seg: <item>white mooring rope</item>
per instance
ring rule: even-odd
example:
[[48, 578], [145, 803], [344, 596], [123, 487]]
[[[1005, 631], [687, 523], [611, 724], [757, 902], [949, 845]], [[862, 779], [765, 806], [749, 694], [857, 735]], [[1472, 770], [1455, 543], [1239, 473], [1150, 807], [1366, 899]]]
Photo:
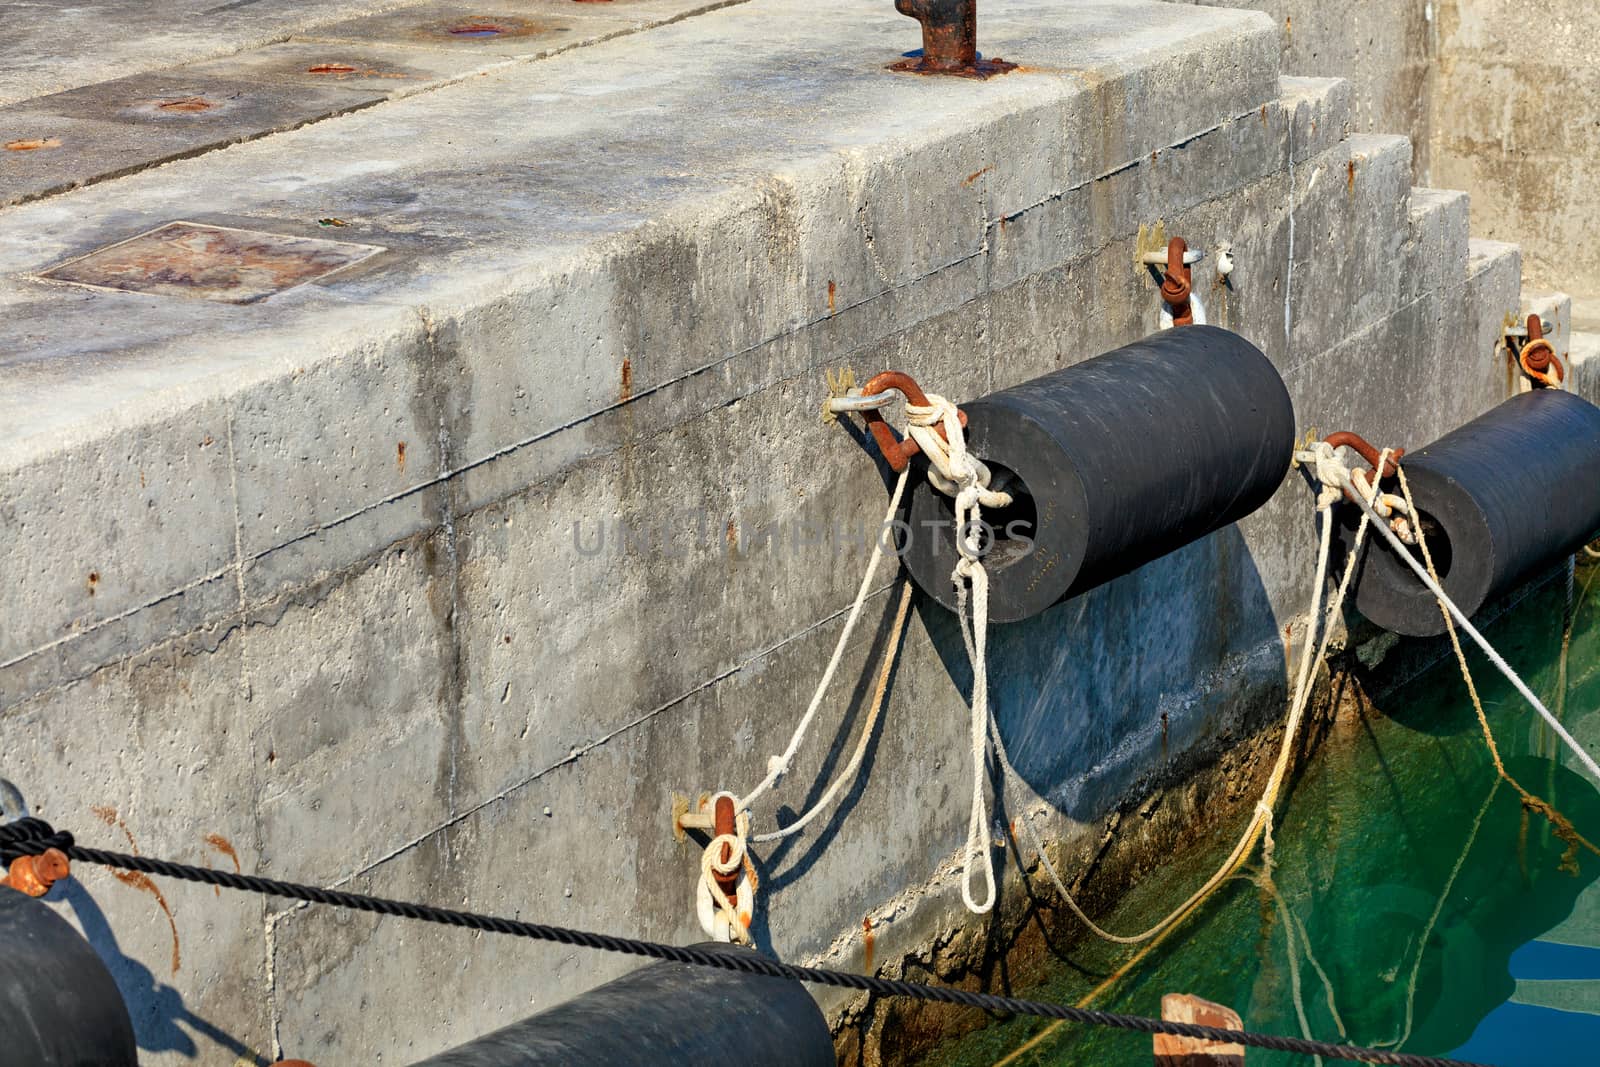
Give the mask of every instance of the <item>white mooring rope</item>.
[[[1324, 610], [1323, 597], [1330, 557], [1334, 523], [1333, 506], [1343, 496], [1339, 490], [1326, 484], [1316, 503], [1322, 522], [1305, 641], [1277, 761], [1251, 818], [1231, 853], [1215, 873], [1181, 904], [1155, 924], [1135, 935], [1119, 935], [1101, 928], [1082, 909], [1060, 875], [1033, 826], [1025, 803], [1018, 805], [1019, 820], [1052, 885], [1076, 917], [1095, 935], [1114, 944], [1135, 945], [1146, 943], [1174, 927], [1240, 870], [1258, 840], [1271, 835], [1276, 800], [1286, 779], [1298, 734], [1310, 699], [1315, 675], [1326, 657], [1336, 619], [1349, 592], [1357, 552], [1366, 538], [1369, 521], [1364, 515], [1355, 535], [1355, 545], [1336, 591]], [[993, 741], [1002, 770], [1005, 789], [1022, 781], [1012, 764], [997, 728], [993, 728]], [[1320, 475], [1322, 463], [1339, 464], [1330, 448], [1326, 456], [1310, 453], [1297, 455], [1297, 461], [1317, 466]], [[1363, 486], [1362, 493], [1371, 494], [1373, 489]], [[1385, 452], [1381, 460], [1386, 463], [1390, 453]]]
[[770, 757], [767, 776], [736, 803], [740, 812], [748, 811], [753, 803], [773, 788], [788, 770], [804, 739], [836, 672], [871, 591], [873, 580], [884, 554], [884, 538], [889, 536], [909, 479], [909, 465], [898, 479], [882, 526], [876, 539], [869, 563], [831, 657], [807, 708], [783, 754]]
[[[1468, 634], [1491, 662], [1545, 721], [1586, 768], [1596, 781], [1600, 783], [1600, 767], [1593, 758], [1572, 736], [1560, 721], [1531, 690], [1517, 673], [1486, 639], [1420, 563], [1390, 529], [1388, 524], [1380, 521], [1377, 527], [1396, 554], [1413, 572], [1464, 632]], [[1368, 516], [1376, 516], [1377, 512], [1362, 498], [1358, 502]], [[1342, 486], [1347, 487], [1352, 484], [1348, 470], [1342, 470]]]
[[[929, 393], [926, 405], [907, 404], [908, 431], [930, 460], [929, 480], [938, 490], [955, 499], [955, 541], [959, 556], [951, 577], [957, 596], [957, 612], [963, 640], [973, 671], [970, 741], [973, 783], [968, 832], [963, 861], [962, 894], [964, 905], [974, 914], [985, 914], [993, 908], [997, 894], [989, 836], [985, 781], [992, 718], [989, 707], [986, 657], [987, 647], [989, 580], [983, 564], [982, 507], [1002, 508], [1013, 502], [1010, 494], [989, 489], [993, 475], [987, 466], [968, 452], [958, 410], [947, 398]], [[984, 888], [981, 901], [972, 892], [974, 869], [980, 862]]]

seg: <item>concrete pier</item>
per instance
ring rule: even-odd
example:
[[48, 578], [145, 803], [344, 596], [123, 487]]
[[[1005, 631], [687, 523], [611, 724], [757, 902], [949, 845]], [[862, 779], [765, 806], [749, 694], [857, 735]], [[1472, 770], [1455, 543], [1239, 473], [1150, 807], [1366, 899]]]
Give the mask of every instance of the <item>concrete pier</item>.
[[[137, 4], [100, 4], [62, 61], [62, 14], [16, 6], [18, 63], [0, 63], [0, 142], [42, 142], [0, 152], [0, 558], [7, 623], [0, 632], [1, 769], [40, 814], [88, 843], [547, 922], [681, 942], [700, 940], [692, 906], [699, 851], [672, 834], [673, 797], [754, 784], [802, 711], [844, 619], [885, 504], [885, 476], [861, 436], [818, 421], [828, 370], [901, 368], [958, 402], [1128, 343], [1158, 327], [1157, 286], [1136, 260], [1158, 231], [1233, 250], [1236, 271], [1195, 270], [1211, 321], [1244, 333], [1282, 369], [1304, 430], [1354, 429], [1383, 444], [1421, 444], [1504, 398], [1510, 385], [1496, 341], [1520, 306], [1518, 249], [1471, 239], [1465, 195], [1415, 187], [1406, 137], [1353, 132], [1351, 87], [1280, 68], [1282, 26], [1264, 14], [1134, 0], [984, 0], [980, 44], [1022, 68], [989, 81], [921, 78], [884, 69], [919, 40], [887, 0], [792, 0], [319, 4], [260, 2], [184, 21]], [[1101, 862], [1112, 838], [1132, 870], [1247, 793], [1239, 755], [1282, 715], [1286, 659], [1311, 591], [1313, 495], [1295, 474], [1263, 513], [993, 640], [994, 697], [1003, 729], [1069, 863]], [[154, 890], [87, 869], [56, 905], [83, 927], [119, 976], [148, 1062], [411, 1062], [617, 975], [627, 961], [160, 883]], [[937, 946], [948, 959], [1002, 951], [963, 910], [954, 876], [967, 821], [966, 672], [953, 617], [920, 604], [864, 779], [829, 820], [761, 856], [757, 943], [787, 959], [898, 972]], [[886, 574], [810, 745], [757, 822], [807, 806], [846, 757], [890, 611]]]

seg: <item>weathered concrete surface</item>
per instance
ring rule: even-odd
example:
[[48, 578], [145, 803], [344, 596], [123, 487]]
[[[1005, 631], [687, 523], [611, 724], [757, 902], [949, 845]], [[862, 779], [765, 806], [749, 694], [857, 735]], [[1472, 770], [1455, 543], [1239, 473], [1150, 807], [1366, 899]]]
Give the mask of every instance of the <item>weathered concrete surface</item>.
[[1595, 64], [1595, 41], [1600, 39], [1600, 7], [1589, 0], [1360, 0], [1337, 5], [1308, 0], [1214, 0], [1220, 4], [1266, 11], [1283, 27], [1284, 69], [1297, 74], [1349, 77], [1355, 90], [1354, 126], [1363, 131], [1406, 133], [1415, 144], [1418, 182], [1471, 193], [1474, 232], [1486, 238], [1521, 243], [1528, 283], [1573, 294], [1580, 320], [1600, 321], [1600, 268], [1591, 252], [1600, 240], [1600, 224], [1593, 179], [1600, 166], [1600, 71]]
[[[486, 58], [528, 57], [547, 53], [554, 37], [586, 36], [579, 26], [592, 18], [642, 27], [739, 0], [599, 0], [595, 4], [565, 0], [491, 0], [484, 4], [447, 5], [409, 0], [165, 0], [157, 5], [135, 0], [88, 0], [67, 5], [40, 0], [0, 1], [0, 21], [7, 29], [0, 75], [0, 105], [123, 77], [250, 52], [294, 38], [347, 40], [348, 23], [364, 17], [387, 15], [420, 35], [408, 43], [451, 51], [482, 68]], [[511, 46], [494, 36], [421, 34], [445, 18], [480, 18], [484, 16], [536, 21], [553, 32], [539, 35], [519, 34]], [[437, 61], [418, 56], [425, 70]]]
[[[1432, 182], [1428, 153], [1432, 149], [1434, 65], [1436, 52], [1435, 5], [1426, 0], [1354, 0], [1338, 4], [1309, 0], [1206, 0], [1208, 5], [1260, 10], [1273, 17], [1281, 28], [1282, 70], [1305, 76], [1339, 77], [1350, 81], [1353, 93], [1351, 124], [1360, 132], [1407, 135], [1416, 148], [1415, 171], [1420, 182]], [[1192, 4], [1200, 0], [1176, 0]]]
[[1575, 332], [1572, 337], [1569, 367], [1573, 390], [1593, 403], [1600, 404], [1600, 334], [1585, 332]]
[[[865, 540], [831, 532], [878, 522], [885, 494], [857, 439], [814, 418], [826, 367], [902, 367], [960, 400], [1137, 339], [1157, 325], [1154, 283], [1134, 265], [1139, 227], [1160, 222], [1204, 247], [1232, 241], [1240, 265], [1225, 287], [1200, 271], [1213, 319], [1254, 339], [1286, 374], [1303, 423], [1399, 443], [1431, 438], [1505, 395], [1494, 341], [1519, 302], [1516, 249], [1470, 242], [1464, 197], [1412, 189], [1411, 147], [1398, 136], [1349, 136], [1352, 95], [1341, 81], [1278, 79], [1278, 29], [1264, 16], [1121, 0], [988, 2], [984, 46], [1027, 69], [985, 84], [888, 75], [882, 64], [915, 41], [913, 22], [856, 2], [752, 2], [380, 103], [351, 114], [0, 211], [1, 558], [10, 623], [0, 637], [0, 722], [28, 735], [6, 767], [44, 815], [97, 840], [96, 807], [112, 805], [144, 851], [200, 859], [220, 833], [249, 870], [672, 940], [697, 937], [689, 905], [697, 854], [670, 835], [671, 796], [756, 781], [804, 705], [865, 564]], [[1306, 603], [1312, 554], [1308, 492], [1296, 476], [1268, 509], [1245, 523], [994, 640], [997, 708], [1025, 776], [1053, 810], [1052, 832], [1077, 865], [1157, 786], [1190, 798], [1123, 839], [1103, 892], [1184, 836], [1254, 773], [1245, 748], [1282, 706], [1284, 645]], [[248, 1048], [330, 1062], [407, 1061], [605, 979], [625, 963], [527, 946], [199, 894], [171, 902], [179, 932], [213, 922], [216, 944], [169, 975], [170, 931], [149, 897], [87, 871], [82, 886], [165, 990], [128, 985], [152, 1063], [184, 1036], [212, 1063]], [[784, 956], [862, 965], [908, 959], [963, 922], [949, 864], [965, 830], [965, 672], [951, 618], [926, 608], [912, 629], [868, 775], [828, 825], [764, 856], [760, 943]], [[381, 246], [381, 257], [250, 304], [40, 282], [40, 271], [174, 220]], [[886, 607], [881, 589], [813, 743], [775, 801], [799, 810], [843, 760]], [[270, 86], [293, 84], [276, 54], [242, 64]], [[209, 261], [195, 284], [231, 293]]]
[[1573, 295], [1583, 318], [1600, 313], [1599, 265], [1592, 252], [1600, 243], [1600, 222], [1594, 178], [1600, 166], [1600, 72], [1595, 63], [1596, 40], [1600, 40], [1600, 6], [1584, 0], [1440, 0], [1438, 72], [1431, 137], [1434, 181], [1472, 191], [1474, 232], [1523, 246], [1527, 280], [1540, 287], [1559, 288]]
[[506, 0], [485, 9], [438, 2], [289, 4], [258, 0], [207, 7], [175, 34], [166, 24], [181, 6], [122, 2], [85, 5], [0, 4], [19, 9], [0, 56], [0, 135], [0, 206], [19, 203], [314, 122], [389, 99], [427, 91], [495, 68], [529, 62], [743, 0]]

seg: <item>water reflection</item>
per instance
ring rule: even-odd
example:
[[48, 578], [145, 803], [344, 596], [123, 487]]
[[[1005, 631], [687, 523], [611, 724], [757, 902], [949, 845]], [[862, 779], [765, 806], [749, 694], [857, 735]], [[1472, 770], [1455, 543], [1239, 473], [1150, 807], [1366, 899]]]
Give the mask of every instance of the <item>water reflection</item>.
[[[1600, 856], [1558, 834], [1551, 821], [1498, 777], [1452, 660], [1360, 711], [1301, 775], [1280, 815], [1270, 865], [1257, 862], [1095, 1006], [1156, 1015], [1163, 992], [1185, 991], [1233, 1006], [1253, 1029], [1511, 1065], [1595, 1062], [1600, 1036]], [[1489, 633], [1547, 700], [1565, 682], [1564, 722], [1592, 752], [1600, 749], [1600, 583], [1590, 583], [1574, 613], [1568, 588], [1558, 582], [1529, 598]], [[1559, 810], [1589, 841], [1600, 841], [1600, 791], [1558, 755], [1543, 726], [1479, 658], [1474, 671], [1509, 775]], [[941, 1064], [1149, 1064], [1149, 1038], [1062, 1028], [1018, 1056], [1017, 1049], [1040, 1024], [1012, 1022], [959, 1042]], [[1107, 922], [1112, 929], [1140, 928], [1193, 889], [1231, 844], [1236, 827], [1222, 827], [1212, 853], [1191, 856], [1145, 881]], [[1129, 955], [1097, 942], [1079, 945], [1042, 996], [1073, 1003]], [[1250, 1063], [1286, 1066], [1304, 1060], [1251, 1050]], [[1567, 665], [1561, 664], [1562, 621], [1576, 615]]]

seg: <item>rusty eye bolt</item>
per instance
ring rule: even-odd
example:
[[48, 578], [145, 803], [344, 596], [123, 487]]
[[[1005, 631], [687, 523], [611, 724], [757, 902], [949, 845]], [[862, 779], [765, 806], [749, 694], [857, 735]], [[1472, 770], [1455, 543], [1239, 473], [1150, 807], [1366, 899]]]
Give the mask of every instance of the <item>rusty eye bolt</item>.
[[917, 19], [922, 25], [923, 47], [921, 56], [909, 57], [891, 65], [889, 69], [897, 71], [982, 79], [1016, 69], [1016, 64], [999, 59], [982, 59], [977, 52], [977, 0], [896, 0], [895, 7], [901, 14]]
[[1174, 326], [1193, 325], [1194, 314], [1191, 302], [1192, 290], [1192, 269], [1186, 261], [1188, 246], [1186, 240], [1180, 237], [1175, 237], [1169, 242], [1166, 271], [1162, 277], [1161, 292], [1164, 301], [1170, 306]]
[[[902, 440], [898, 438], [880, 411], [871, 410], [862, 414], [881, 452], [895, 473], [904, 472], [913, 457], [922, 452], [917, 442], [909, 436]], [[926, 406], [928, 402], [925, 393], [911, 376], [899, 372], [887, 371], [870, 380], [862, 390], [862, 397], [878, 396], [889, 391], [898, 391], [913, 405]], [[967, 414], [958, 410], [958, 421], [963, 428], [967, 426]], [[941, 425], [936, 432], [942, 437], [947, 437], [946, 430]]]
[[1552, 345], [1544, 336], [1542, 320], [1537, 313], [1528, 316], [1527, 325], [1528, 339], [1520, 351], [1519, 362], [1523, 371], [1538, 387], [1559, 389], [1563, 387], [1565, 370]]

